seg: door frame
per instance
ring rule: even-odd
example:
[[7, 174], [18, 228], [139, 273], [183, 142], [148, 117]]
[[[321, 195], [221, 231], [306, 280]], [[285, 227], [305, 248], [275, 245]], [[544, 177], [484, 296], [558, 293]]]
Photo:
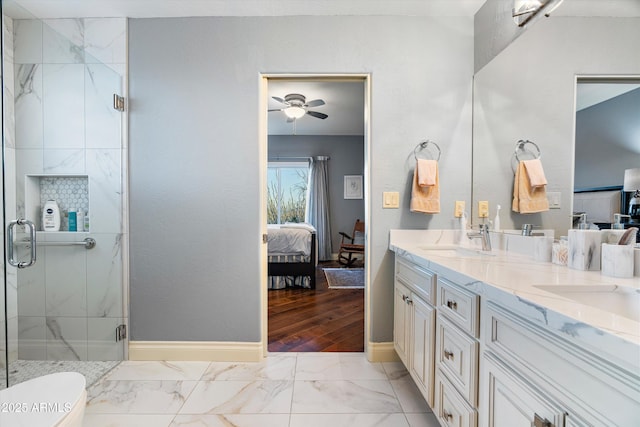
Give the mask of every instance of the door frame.
[[258, 121], [259, 137], [259, 177], [260, 192], [259, 201], [260, 205], [259, 220], [260, 237], [259, 242], [260, 260], [260, 307], [261, 341], [263, 349], [263, 356], [268, 356], [268, 294], [267, 283], [268, 279], [267, 246], [262, 240], [262, 236], [267, 234], [267, 175], [268, 153], [268, 79], [299, 79], [319, 81], [324, 80], [345, 80], [362, 81], [364, 85], [364, 173], [363, 181], [364, 193], [365, 249], [364, 263], [365, 275], [364, 304], [364, 354], [369, 353], [368, 345], [371, 336], [370, 329], [370, 320], [371, 294], [370, 290], [371, 276], [371, 269], [370, 256], [371, 252], [369, 235], [370, 215], [370, 184], [371, 122], [370, 118], [371, 104], [371, 73], [260, 73], [259, 78], [259, 117]]

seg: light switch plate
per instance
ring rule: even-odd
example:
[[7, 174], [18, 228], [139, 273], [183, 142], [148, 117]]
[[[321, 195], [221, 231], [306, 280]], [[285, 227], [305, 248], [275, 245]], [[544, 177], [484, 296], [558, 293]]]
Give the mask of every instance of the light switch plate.
[[383, 208], [395, 208], [395, 209], [399, 208], [399, 192], [383, 192]]
[[455, 203], [454, 216], [457, 218], [461, 218], [465, 209], [465, 201], [456, 201]]
[[547, 196], [549, 204], [549, 208], [552, 209], [560, 209], [561, 207], [561, 192], [547, 192]]
[[478, 217], [482, 218], [486, 218], [488, 217], [489, 207], [489, 202], [487, 201], [479, 201], [478, 204]]

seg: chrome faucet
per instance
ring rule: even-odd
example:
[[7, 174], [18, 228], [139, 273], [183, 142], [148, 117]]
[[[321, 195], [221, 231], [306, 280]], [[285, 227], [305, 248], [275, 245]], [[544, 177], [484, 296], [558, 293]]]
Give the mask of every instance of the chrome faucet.
[[482, 251], [491, 251], [491, 245], [489, 232], [489, 228], [488, 224], [480, 224], [478, 232], [467, 233], [468, 239], [480, 238], [482, 242]]

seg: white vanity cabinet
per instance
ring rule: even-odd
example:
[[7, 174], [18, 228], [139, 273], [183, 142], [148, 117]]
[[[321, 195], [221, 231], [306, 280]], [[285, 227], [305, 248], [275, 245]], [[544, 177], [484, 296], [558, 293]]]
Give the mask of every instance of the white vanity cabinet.
[[433, 406], [434, 401], [433, 396], [434, 361], [433, 356], [434, 341], [435, 311], [433, 300], [435, 296], [435, 275], [431, 272], [396, 256], [394, 288], [394, 348], [429, 405]]
[[451, 426], [463, 425], [469, 427], [475, 427], [477, 416], [478, 388], [478, 360], [479, 344], [478, 340], [479, 322], [479, 296], [440, 276], [437, 279], [437, 305], [435, 357], [436, 363], [437, 379], [434, 412], [442, 425]]
[[633, 372], [616, 365], [606, 358], [585, 349], [545, 328], [522, 317], [507, 308], [489, 301], [483, 307], [483, 349], [480, 397], [481, 418], [479, 423], [483, 426], [544, 426], [548, 427], [577, 426], [636, 426], [640, 418], [640, 385], [637, 369]]
[[[500, 270], [503, 265], [512, 266], [509, 256], [502, 256], [501, 263], [487, 270], [492, 274], [483, 278], [477, 263], [466, 263], [451, 257], [428, 258], [394, 246], [396, 250], [395, 281], [394, 346], [442, 427], [583, 427], [592, 426], [623, 427], [640, 425], [640, 359], [635, 362], [638, 349], [625, 340], [617, 338], [605, 328], [596, 328], [571, 306], [565, 310], [561, 305], [550, 308], [536, 298], [538, 290], [519, 296], [506, 280], [518, 268]], [[520, 287], [526, 292], [528, 278], [520, 279]]]

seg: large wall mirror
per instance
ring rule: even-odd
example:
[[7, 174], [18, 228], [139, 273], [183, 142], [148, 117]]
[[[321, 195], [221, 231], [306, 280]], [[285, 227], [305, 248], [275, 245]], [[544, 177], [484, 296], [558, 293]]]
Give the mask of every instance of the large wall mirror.
[[[596, 81], [596, 77], [618, 78], [640, 80], [640, 59], [635, 41], [640, 39], [640, 18], [570, 17], [552, 17], [536, 23], [475, 74], [474, 82], [473, 171], [472, 211], [473, 223], [477, 223], [477, 201], [488, 200], [490, 204], [490, 218], [495, 212], [495, 205], [500, 204], [502, 208], [502, 229], [519, 229], [524, 223], [531, 223], [547, 229], [554, 229], [556, 236], [566, 235], [574, 208], [574, 181], [579, 185], [578, 181], [582, 169], [581, 148], [576, 147], [576, 90], [579, 77], [585, 83]], [[547, 191], [558, 195], [559, 206], [546, 212], [525, 215], [511, 211], [514, 174], [514, 153], [517, 140], [531, 140], [539, 147], [545, 174], [548, 182]], [[610, 174], [617, 178], [609, 180], [592, 172], [589, 187], [622, 186], [624, 169], [635, 162], [639, 168], [638, 158], [631, 155], [640, 156], [640, 136], [636, 130], [635, 145], [631, 147], [625, 156], [625, 164], [615, 163]], [[609, 167], [599, 154], [597, 159], [587, 154], [592, 164], [584, 167], [603, 171]], [[598, 149], [613, 154], [614, 148], [605, 146]], [[601, 126], [619, 127], [617, 120]]]

